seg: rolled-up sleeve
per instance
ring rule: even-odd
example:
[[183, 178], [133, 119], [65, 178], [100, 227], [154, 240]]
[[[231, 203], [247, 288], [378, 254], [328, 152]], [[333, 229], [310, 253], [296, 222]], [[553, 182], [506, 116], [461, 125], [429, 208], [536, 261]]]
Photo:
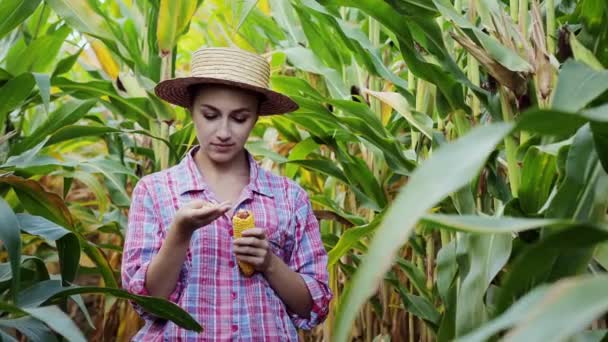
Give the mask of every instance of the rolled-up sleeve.
[[[132, 294], [150, 296], [145, 284], [146, 273], [152, 259], [159, 251], [165, 236], [157, 220], [157, 214], [154, 209], [154, 200], [147, 187], [144, 177], [138, 182], [133, 191], [131, 204], [128, 217], [128, 224], [123, 252], [121, 269], [122, 287]], [[167, 299], [175, 303], [179, 301], [184, 289], [187, 276], [187, 268], [183, 266], [175, 288]], [[130, 302], [143, 319], [158, 319], [145, 311], [137, 303]]]
[[323, 245], [319, 228], [319, 224], [313, 212], [308, 196], [304, 190], [301, 190], [296, 201], [296, 210], [295, 221], [296, 219], [295, 243], [289, 263], [289, 267], [300, 274], [306, 285], [310, 293], [313, 303], [309, 318], [302, 317], [292, 312], [289, 313], [293, 323], [299, 328], [309, 330], [313, 328], [324, 321], [327, 316], [329, 309], [329, 305], [333, 295], [329, 286], [329, 276], [327, 266], [328, 258], [327, 253]]

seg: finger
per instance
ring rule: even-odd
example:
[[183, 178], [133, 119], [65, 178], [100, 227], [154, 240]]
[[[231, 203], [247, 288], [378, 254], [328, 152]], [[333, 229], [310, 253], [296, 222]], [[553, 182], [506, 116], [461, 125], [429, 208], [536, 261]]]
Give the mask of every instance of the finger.
[[238, 255], [247, 256], [256, 256], [260, 257], [264, 256], [265, 251], [262, 249], [254, 247], [248, 246], [238, 246], [234, 248], [234, 254]]
[[263, 262], [263, 258], [255, 256], [245, 255], [237, 255], [236, 258], [240, 261], [246, 262], [254, 266], [257, 266], [262, 264]]
[[234, 244], [240, 246], [250, 246], [259, 248], [263, 248], [267, 245], [265, 240], [258, 239], [257, 237], [242, 237], [234, 240]]
[[193, 214], [199, 218], [206, 218], [207, 216], [214, 217], [220, 216], [228, 210], [229, 210], [230, 206], [225, 204], [211, 204], [213, 205], [204, 206], [200, 208], [194, 209], [194, 213]]
[[243, 230], [242, 236], [245, 237], [255, 237], [261, 240], [263, 240], [266, 238], [265, 234], [265, 230], [262, 228], [252, 228], [244, 231]]
[[200, 199], [196, 199], [187, 203], [185, 206], [188, 208], [196, 209], [201, 208], [207, 205], [208, 202], [205, 201]]

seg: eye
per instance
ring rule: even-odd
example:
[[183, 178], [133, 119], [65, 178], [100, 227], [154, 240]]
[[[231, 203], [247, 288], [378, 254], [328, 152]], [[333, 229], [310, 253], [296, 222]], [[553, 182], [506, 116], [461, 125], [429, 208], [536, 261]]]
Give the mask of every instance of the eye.
[[217, 114], [203, 111], [202, 114], [206, 119], [211, 120], [217, 118], [218, 116]]
[[239, 123], [243, 123], [247, 121], [248, 117], [238, 116], [234, 117], [233, 116], [233, 120], [234, 120]]

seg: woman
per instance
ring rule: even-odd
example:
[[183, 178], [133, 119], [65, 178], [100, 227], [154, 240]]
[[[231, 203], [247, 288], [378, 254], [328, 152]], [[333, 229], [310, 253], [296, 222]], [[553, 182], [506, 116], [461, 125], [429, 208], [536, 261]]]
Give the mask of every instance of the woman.
[[[145, 325], [133, 339], [144, 341], [210, 340], [261, 341], [297, 341], [296, 328], [310, 329], [325, 320], [332, 295], [328, 285], [327, 256], [321, 241], [319, 227], [306, 192], [296, 182], [261, 169], [243, 146], [260, 115], [286, 113], [298, 109], [297, 105], [288, 97], [268, 89], [269, 63], [260, 56], [237, 49], [225, 48], [203, 48], [194, 53], [192, 59], [192, 76], [163, 81], [154, 90], [160, 98], [190, 110], [199, 145], [193, 148], [177, 166], [143, 177], [134, 188], [123, 257], [122, 272], [123, 286], [132, 293], [164, 297], [177, 304], [192, 315], [204, 327], [202, 333], [185, 330], [168, 321], [153, 316], [135, 305], [136, 309], [145, 320]], [[243, 232], [242, 238], [233, 238], [232, 217], [240, 209], [248, 210], [253, 214], [256, 227]], [[255, 273], [248, 278], [238, 269], [241, 262], [254, 267]]]

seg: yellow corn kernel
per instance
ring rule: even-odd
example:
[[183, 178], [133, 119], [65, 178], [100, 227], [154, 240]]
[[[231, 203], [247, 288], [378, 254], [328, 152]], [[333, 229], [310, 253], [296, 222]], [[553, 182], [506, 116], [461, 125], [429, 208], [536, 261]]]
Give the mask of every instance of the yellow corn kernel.
[[[254, 217], [252, 212], [248, 210], [244, 210], [240, 209], [232, 218], [233, 222], [233, 235], [234, 239], [242, 237], [242, 232], [248, 229], [255, 227]], [[246, 277], [250, 277], [255, 271], [252, 265], [246, 262], [238, 261], [238, 264], [241, 271]]]

